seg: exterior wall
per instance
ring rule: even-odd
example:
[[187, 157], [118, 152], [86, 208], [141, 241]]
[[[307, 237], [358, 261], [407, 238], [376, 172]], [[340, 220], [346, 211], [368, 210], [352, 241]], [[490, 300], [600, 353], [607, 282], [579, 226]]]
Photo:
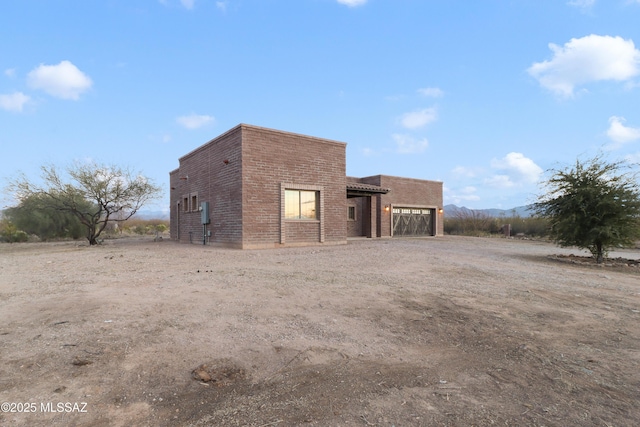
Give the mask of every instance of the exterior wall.
[[[171, 238], [186, 242], [190, 242], [190, 237], [195, 242], [202, 242], [204, 228], [201, 223], [201, 213], [197, 210], [201, 202], [210, 202], [210, 222], [206, 230], [211, 232], [211, 236], [207, 241], [234, 247], [242, 247], [242, 150], [241, 127], [238, 126], [198, 148], [179, 159], [180, 167], [170, 174], [171, 190]], [[191, 208], [187, 213], [184, 209], [184, 197], [191, 199], [195, 194], [198, 206]], [[176, 225], [172, 225], [175, 219]]]
[[178, 206], [178, 202], [180, 193], [176, 193], [177, 188], [179, 181], [179, 169], [175, 169], [169, 173], [170, 177], [170, 223], [169, 227], [170, 237], [173, 240], [178, 240], [179, 220], [178, 211], [177, 213]]
[[356, 215], [355, 220], [349, 220], [347, 216], [347, 237], [359, 237], [366, 236], [366, 227], [365, 223], [368, 213], [366, 210], [367, 204], [367, 197], [356, 197], [347, 199], [347, 206], [351, 206], [355, 207], [355, 213]]
[[347, 216], [348, 237], [377, 237], [377, 215], [378, 217], [377, 198], [374, 196], [365, 196], [361, 197], [356, 197], [347, 199], [347, 206], [354, 206], [356, 210], [356, 216], [355, 220], [349, 220]]
[[[366, 210], [368, 206], [367, 201], [367, 197], [354, 197], [347, 199], [347, 206], [351, 206], [355, 208], [355, 213], [356, 215], [355, 220], [348, 220], [348, 211], [345, 211], [345, 217], [347, 220], [347, 237], [362, 237], [367, 235], [366, 230], [366, 224], [365, 224], [368, 213]], [[360, 178], [348, 176], [346, 178], [346, 182], [357, 183], [361, 182]]]
[[[346, 243], [346, 162], [345, 158], [346, 144], [318, 138], [246, 125], [242, 125], [243, 192], [242, 196], [243, 208], [243, 247], [247, 248], [292, 245], [330, 243]], [[320, 214], [318, 220], [284, 220], [284, 189], [314, 190], [320, 193]]]
[[[241, 124], [192, 151], [179, 159], [179, 168], [170, 172], [171, 199], [170, 226], [171, 238], [183, 242], [211, 243], [240, 248], [263, 248], [267, 247], [346, 243], [346, 236], [391, 237], [391, 209], [384, 208], [394, 206], [435, 208], [435, 235], [443, 235], [442, 196], [442, 182], [379, 175], [363, 178], [346, 177], [346, 144], [324, 139]], [[287, 189], [316, 191], [319, 196], [318, 206], [319, 218], [312, 220], [287, 220], [284, 216], [284, 194]], [[346, 197], [346, 182], [371, 184], [390, 189], [388, 194], [350, 198]], [[209, 202], [210, 224], [203, 228], [199, 207], [202, 202]], [[356, 220], [348, 220], [347, 205], [356, 207]], [[206, 237], [206, 231], [211, 232], [211, 237]]]
[[[434, 227], [436, 236], [440, 236], [444, 235], [443, 214], [440, 210], [443, 206], [443, 193], [442, 191], [443, 183], [439, 181], [424, 180], [383, 175], [378, 175], [364, 178], [359, 182], [376, 185], [392, 190], [388, 193], [376, 196], [378, 213], [377, 217], [376, 232], [378, 237], [391, 237], [392, 206], [419, 207], [434, 208], [436, 214]], [[385, 209], [388, 205], [389, 209]]]

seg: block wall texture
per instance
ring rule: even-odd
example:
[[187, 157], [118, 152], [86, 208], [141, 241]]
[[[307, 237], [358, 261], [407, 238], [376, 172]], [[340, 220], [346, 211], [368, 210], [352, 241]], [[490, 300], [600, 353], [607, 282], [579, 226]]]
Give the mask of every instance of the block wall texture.
[[424, 180], [384, 175], [377, 175], [375, 176], [361, 178], [360, 182], [370, 184], [377, 185], [391, 190], [389, 193], [376, 196], [379, 214], [377, 218], [376, 228], [378, 237], [387, 237], [391, 236], [391, 210], [385, 210], [385, 206], [427, 207], [435, 209], [435, 229], [437, 237], [444, 235], [443, 218], [443, 214], [439, 212], [439, 208], [443, 208], [443, 193], [442, 191], [443, 183], [439, 181]]
[[[206, 230], [211, 232], [211, 238], [206, 241], [234, 247], [241, 247], [243, 234], [242, 223], [242, 171], [241, 128], [237, 127], [196, 149], [179, 159], [180, 167], [170, 174], [171, 188], [171, 221], [175, 220], [177, 225], [171, 227], [171, 237], [182, 242], [189, 242], [190, 236], [196, 242], [201, 242], [204, 230], [201, 221], [201, 213], [197, 210], [201, 202], [210, 202], [210, 222]], [[188, 213], [184, 209], [184, 199], [192, 200], [194, 195], [197, 200], [197, 206], [190, 206]]]
[[348, 237], [366, 237], [373, 238], [377, 237], [376, 226], [378, 213], [376, 197], [365, 197], [357, 197], [348, 199], [347, 204], [356, 207], [356, 220], [348, 220], [347, 224], [348, 230]]
[[364, 221], [367, 214], [368, 213], [364, 211], [364, 207], [366, 207], [366, 201], [364, 197], [356, 197], [347, 199], [347, 206], [351, 206], [355, 207], [356, 216], [355, 220], [348, 220], [347, 212], [344, 217], [347, 218], [347, 237], [359, 237], [366, 236], [366, 231]]
[[177, 210], [178, 196], [174, 193], [177, 188], [179, 180], [179, 169], [175, 169], [169, 173], [170, 177], [170, 227], [169, 225], [170, 238], [173, 240], [177, 240], [178, 236], [178, 228], [179, 226]]
[[286, 225], [285, 235], [286, 239], [286, 244], [294, 246], [302, 244], [317, 243], [319, 242], [320, 226], [320, 221], [310, 222], [305, 221], [303, 222], [288, 222]]
[[[243, 213], [243, 247], [271, 247], [281, 245], [284, 238], [284, 244], [321, 243], [321, 237], [325, 238], [323, 243], [346, 243], [346, 144], [318, 138], [246, 125], [242, 125], [242, 155], [243, 163], [242, 180], [243, 186], [242, 201], [244, 206]], [[303, 221], [289, 220], [281, 221], [282, 183], [305, 190], [306, 186], [322, 189], [323, 211], [319, 221]], [[286, 229], [281, 233], [282, 225]]]

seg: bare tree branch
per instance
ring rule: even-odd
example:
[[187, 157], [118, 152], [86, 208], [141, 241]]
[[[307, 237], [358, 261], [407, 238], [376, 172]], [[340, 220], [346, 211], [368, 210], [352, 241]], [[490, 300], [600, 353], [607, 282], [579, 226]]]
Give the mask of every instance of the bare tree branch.
[[125, 221], [136, 213], [144, 204], [160, 195], [161, 189], [140, 173], [135, 174], [129, 169], [117, 166], [92, 163], [76, 163], [66, 169], [67, 180], [63, 177], [54, 165], [46, 165], [41, 167], [42, 186], [35, 183], [22, 174], [9, 185], [9, 189], [20, 202], [32, 196], [43, 196], [51, 205], [46, 207], [71, 212], [87, 229], [87, 235], [90, 245], [97, 245], [97, 239], [110, 221]]

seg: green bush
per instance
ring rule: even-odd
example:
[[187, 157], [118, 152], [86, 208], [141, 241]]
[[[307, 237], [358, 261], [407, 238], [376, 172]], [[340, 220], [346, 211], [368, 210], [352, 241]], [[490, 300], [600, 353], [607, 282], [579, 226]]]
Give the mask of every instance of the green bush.
[[165, 232], [169, 229], [169, 221], [161, 219], [141, 219], [134, 217], [123, 222], [120, 227], [121, 230], [127, 233], [134, 233], [140, 235], [161, 234]]
[[53, 239], [66, 238], [78, 239], [84, 236], [85, 228], [75, 216], [68, 212], [62, 211], [55, 208], [51, 199], [41, 195], [35, 195], [23, 199], [18, 206], [12, 207], [5, 210], [4, 214], [18, 229], [23, 231], [29, 235], [35, 235], [44, 241]]
[[14, 224], [7, 220], [2, 220], [0, 223], [0, 240], [4, 242], [12, 243], [17, 242], [24, 242], [28, 241], [28, 234], [21, 230], [18, 230]]

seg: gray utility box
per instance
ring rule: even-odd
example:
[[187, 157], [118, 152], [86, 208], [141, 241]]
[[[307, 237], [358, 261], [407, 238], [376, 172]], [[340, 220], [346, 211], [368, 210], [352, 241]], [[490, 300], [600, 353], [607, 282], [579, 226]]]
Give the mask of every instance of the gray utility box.
[[209, 202], [201, 202], [201, 208], [200, 206], [201, 216], [201, 224], [205, 225], [210, 223], [209, 210]]

